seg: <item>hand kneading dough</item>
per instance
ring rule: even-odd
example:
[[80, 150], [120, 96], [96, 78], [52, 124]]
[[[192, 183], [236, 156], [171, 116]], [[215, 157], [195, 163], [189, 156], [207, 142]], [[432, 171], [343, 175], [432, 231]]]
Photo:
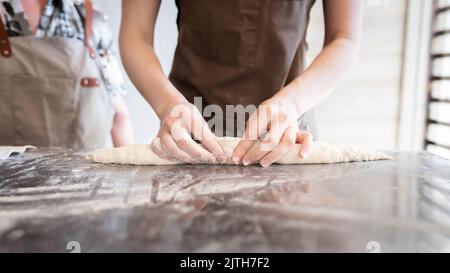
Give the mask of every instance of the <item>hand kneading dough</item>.
[[[315, 142], [307, 159], [301, 159], [299, 155], [300, 145], [297, 145], [286, 154], [283, 158], [276, 162], [279, 164], [326, 164], [350, 162], [365, 161], [388, 160], [392, 158], [384, 153], [342, 145], [330, 144], [323, 142]], [[161, 158], [152, 151], [150, 145], [146, 144], [141, 144], [124, 147], [98, 150], [88, 154], [88, 158], [97, 163], [110, 164], [150, 165], [176, 165], [185, 163], [177, 161], [169, 161]], [[240, 140], [239, 138], [219, 138], [219, 142], [228, 158], [227, 164], [232, 164], [231, 157], [234, 150]]]

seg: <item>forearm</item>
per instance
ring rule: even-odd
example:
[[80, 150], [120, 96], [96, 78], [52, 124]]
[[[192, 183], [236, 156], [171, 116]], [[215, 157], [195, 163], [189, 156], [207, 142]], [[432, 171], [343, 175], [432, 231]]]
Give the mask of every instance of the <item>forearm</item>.
[[164, 73], [152, 45], [146, 42], [142, 39], [130, 37], [124, 34], [122, 34], [120, 44], [121, 54], [125, 68], [131, 80], [142, 95], [155, 111], [157, 115], [161, 118], [167, 115], [173, 105], [180, 103], [186, 103], [185, 99], [171, 83]]
[[161, 66], [154, 49], [154, 34], [156, 21], [160, 5], [160, 0], [128, 0], [122, 2], [122, 18], [120, 30], [120, 50], [123, 63], [131, 80], [139, 91], [152, 107], [161, 119], [167, 115], [173, 105], [186, 102], [184, 98], [170, 82], [164, 73]]
[[324, 47], [322, 51], [308, 68], [297, 78], [286, 87], [280, 91], [277, 95], [289, 98], [293, 101], [300, 116], [311, 109], [333, 92], [333, 91], [346, 76], [350, 71], [359, 51], [359, 42], [350, 40], [337, 38]]
[[291, 98], [295, 105], [300, 116], [315, 106], [324, 99], [334, 90], [350, 71], [357, 57], [359, 50], [362, 33], [363, 18], [364, 10], [364, 2], [360, 0], [324, 0], [325, 36], [324, 48], [307, 70], [284, 89], [280, 93]]

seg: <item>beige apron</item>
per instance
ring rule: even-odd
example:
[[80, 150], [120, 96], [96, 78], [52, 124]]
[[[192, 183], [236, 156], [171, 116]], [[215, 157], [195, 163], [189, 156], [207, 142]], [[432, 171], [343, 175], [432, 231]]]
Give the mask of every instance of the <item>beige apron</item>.
[[[304, 68], [306, 41], [306, 33], [309, 21], [309, 14], [315, 0], [177, 0], [178, 12], [179, 37], [170, 79], [178, 89], [190, 102], [194, 102], [194, 97], [202, 97], [203, 107], [210, 104], [219, 105], [225, 113], [226, 105], [257, 106], [274, 95], [302, 73]], [[316, 135], [312, 113], [307, 113], [299, 122], [299, 127]], [[241, 135], [242, 133], [227, 127], [225, 131], [227, 135]], [[235, 119], [236, 117], [227, 115], [224, 119]]]
[[[33, 145], [41, 147], [67, 147], [75, 150], [100, 148], [105, 145], [112, 126], [113, 112], [95, 60], [95, 56], [91, 48], [81, 41], [74, 39], [23, 37], [7, 37], [4, 27], [0, 19], [0, 145]], [[91, 6], [86, 4], [86, 38], [90, 37], [92, 22], [89, 18], [92, 14]]]

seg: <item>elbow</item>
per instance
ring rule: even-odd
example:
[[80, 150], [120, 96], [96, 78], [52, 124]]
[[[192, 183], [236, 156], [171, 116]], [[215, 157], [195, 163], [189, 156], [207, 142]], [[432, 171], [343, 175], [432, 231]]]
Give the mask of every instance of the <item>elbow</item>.
[[324, 42], [324, 46], [327, 46], [331, 44], [336, 44], [351, 53], [356, 57], [359, 53], [361, 46], [361, 36], [359, 32], [355, 34], [347, 31], [339, 31], [333, 35], [326, 35]]
[[343, 67], [342, 68], [347, 71], [352, 70], [358, 59], [359, 54], [361, 49], [361, 40], [359, 37], [355, 37], [342, 35], [339, 35], [325, 42], [325, 46], [333, 49], [341, 58]]
[[139, 60], [139, 55], [142, 54], [142, 50], [141, 50], [143, 46], [147, 46], [143, 38], [136, 34], [122, 28], [119, 33], [119, 37], [118, 41], [120, 57], [124, 66], [127, 71], [129, 70], [133, 63], [135, 63], [138, 58]]
[[143, 50], [141, 49], [148, 50], [154, 50], [153, 41], [153, 33], [150, 35], [142, 31], [138, 31], [131, 29], [121, 27], [119, 34], [119, 48], [120, 54], [123, 60], [125, 60], [136, 52]]

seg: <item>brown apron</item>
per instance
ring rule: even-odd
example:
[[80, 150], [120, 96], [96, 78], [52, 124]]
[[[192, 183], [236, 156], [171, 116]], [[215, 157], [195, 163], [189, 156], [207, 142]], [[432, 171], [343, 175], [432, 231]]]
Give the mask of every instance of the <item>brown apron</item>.
[[[41, 147], [67, 147], [75, 150], [100, 148], [104, 146], [111, 131], [113, 112], [95, 60], [95, 54], [89, 44], [75, 39], [23, 37], [8, 37], [0, 19], [0, 145], [33, 145]], [[92, 5], [91, 1], [86, 1], [86, 40], [89, 40], [92, 29]]]
[[[179, 37], [170, 78], [173, 83], [192, 104], [195, 97], [202, 97], [203, 106], [211, 104], [219, 105], [225, 113], [225, 105], [258, 105], [271, 97], [283, 87], [300, 75], [303, 71], [304, 67], [306, 43], [306, 33], [309, 21], [309, 14], [315, 0], [181, 0], [177, 2], [179, 10], [178, 24], [179, 28]], [[312, 113], [306, 113], [299, 122], [301, 130], [307, 130], [315, 134], [315, 129], [312, 119]], [[226, 116], [226, 119], [235, 119], [235, 116]], [[230, 135], [230, 131], [227, 127], [226, 135]], [[233, 133], [239, 136], [242, 132]]]

